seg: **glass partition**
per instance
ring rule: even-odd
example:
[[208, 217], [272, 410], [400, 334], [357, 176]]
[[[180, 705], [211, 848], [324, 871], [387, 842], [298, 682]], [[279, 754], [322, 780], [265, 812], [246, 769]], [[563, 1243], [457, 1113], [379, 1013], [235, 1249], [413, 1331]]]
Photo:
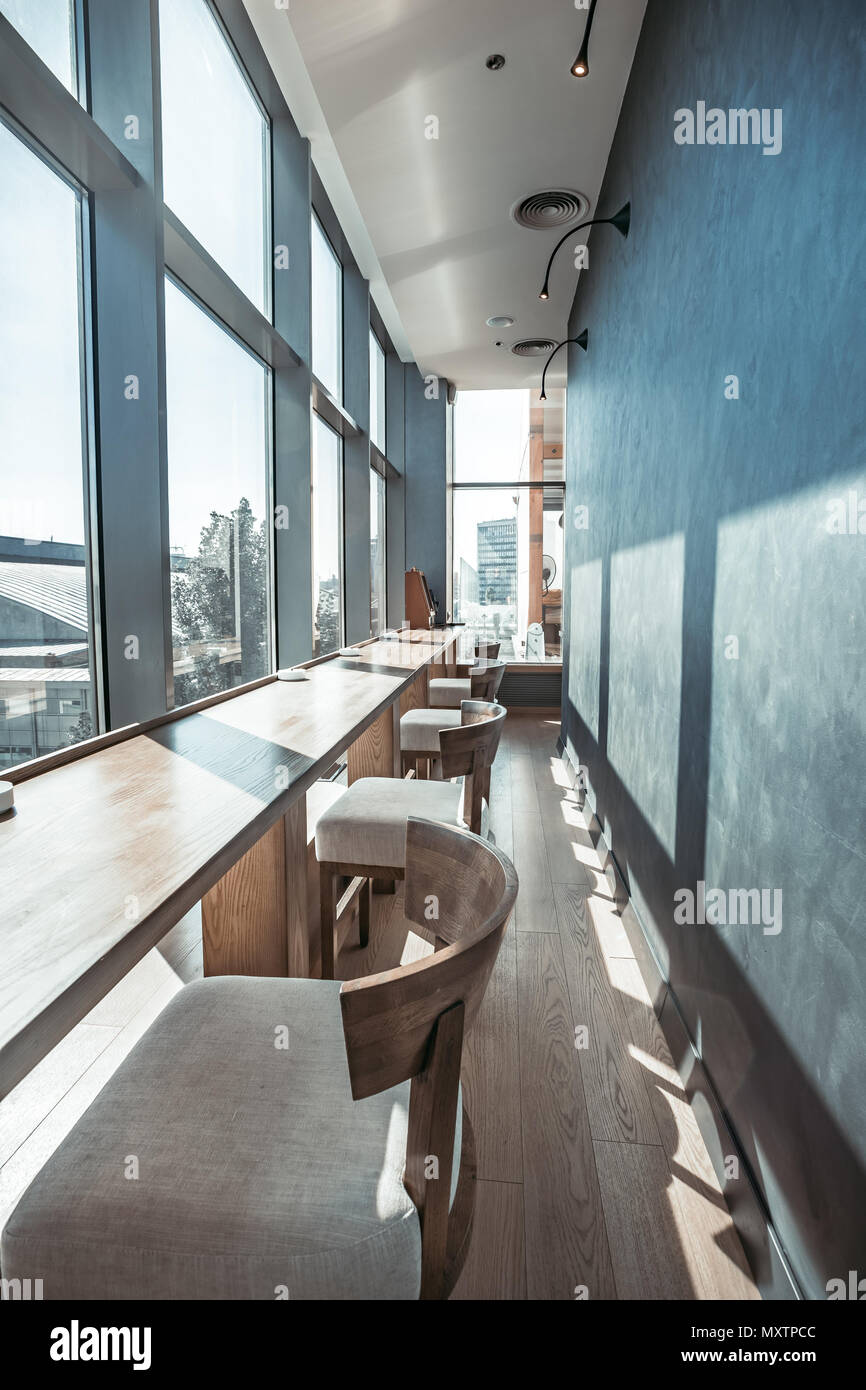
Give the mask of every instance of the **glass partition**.
[[452, 610], [456, 620], [466, 622], [479, 640], [501, 643], [501, 655], [511, 661], [536, 663], [561, 662], [563, 519], [564, 390], [550, 388], [547, 402], [528, 390], [459, 392], [454, 410], [454, 481], [452, 487]]

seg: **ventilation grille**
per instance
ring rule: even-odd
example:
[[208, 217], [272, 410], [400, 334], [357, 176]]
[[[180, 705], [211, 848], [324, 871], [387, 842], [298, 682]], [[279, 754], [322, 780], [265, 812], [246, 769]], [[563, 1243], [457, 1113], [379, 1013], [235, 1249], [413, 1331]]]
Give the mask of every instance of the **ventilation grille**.
[[556, 346], [556, 342], [548, 339], [525, 339], [517, 342], [511, 348], [512, 353], [520, 357], [536, 357], [545, 356], [552, 352]]
[[532, 229], [545, 230], [563, 227], [585, 216], [589, 209], [588, 199], [578, 192], [565, 189], [556, 189], [538, 192], [520, 201], [512, 210], [512, 217], [519, 225]]

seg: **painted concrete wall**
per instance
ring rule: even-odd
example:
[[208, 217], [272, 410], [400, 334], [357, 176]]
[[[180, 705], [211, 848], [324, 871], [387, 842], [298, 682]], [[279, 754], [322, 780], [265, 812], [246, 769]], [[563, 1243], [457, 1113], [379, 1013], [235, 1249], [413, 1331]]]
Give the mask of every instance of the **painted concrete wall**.
[[[866, 497], [862, 369], [866, 211], [861, 173], [866, 90], [860, 0], [816, 6], [811, 0], [650, 0], [599, 207], [611, 213], [630, 197], [634, 219], [627, 243], [608, 227], [594, 230], [571, 317], [571, 333], [589, 327], [589, 353], [573, 349], [569, 360], [564, 735], [575, 758], [588, 768], [592, 798], [664, 974], [805, 1294], [824, 1298], [827, 1279], [866, 1269], [866, 822], [866, 703], [863, 678]], [[782, 149], [773, 155], [752, 144], [676, 144], [675, 112], [708, 107], [782, 109]], [[674, 921], [675, 893], [702, 883], [725, 891], [770, 889], [762, 922], [689, 925]]]
[[447, 387], [444, 381], [422, 376], [415, 366], [406, 365], [405, 377], [405, 565], [423, 570], [438, 605], [438, 619], [444, 623], [446, 610], [447, 535], [446, 530], [446, 413]]

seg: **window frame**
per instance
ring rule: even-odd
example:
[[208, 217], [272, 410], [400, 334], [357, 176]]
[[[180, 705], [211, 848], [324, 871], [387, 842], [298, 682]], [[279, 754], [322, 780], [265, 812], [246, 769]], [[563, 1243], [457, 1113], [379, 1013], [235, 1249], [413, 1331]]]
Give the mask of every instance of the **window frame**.
[[[447, 448], [449, 463], [446, 485], [447, 497], [447, 560], [446, 583], [448, 611], [459, 621], [454, 610], [454, 587], [455, 542], [454, 509], [457, 496], [463, 492], [502, 492], [529, 496], [532, 491], [542, 491], [542, 510], [544, 493], [556, 491], [561, 498], [563, 517], [566, 511], [566, 480], [564, 474], [561, 480], [534, 481], [524, 480], [498, 480], [456, 481], [454, 476], [455, 468], [455, 443], [456, 405], [448, 405], [449, 416], [447, 427]], [[546, 660], [543, 664], [557, 670], [562, 667], [562, 654], [561, 649], [559, 657]], [[527, 662], [525, 655], [510, 658], [519, 669], [536, 663]], [[518, 575], [520, 553], [518, 532], [517, 547]], [[564, 464], [565, 454], [565, 438], [563, 436], [562, 455]], [[564, 416], [562, 425], [565, 431], [566, 422]]]

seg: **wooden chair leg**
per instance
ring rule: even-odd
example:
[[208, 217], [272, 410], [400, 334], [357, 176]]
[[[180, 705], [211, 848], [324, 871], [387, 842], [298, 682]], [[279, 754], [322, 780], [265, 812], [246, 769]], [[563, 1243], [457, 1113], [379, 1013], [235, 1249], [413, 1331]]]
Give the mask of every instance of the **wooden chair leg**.
[[[464, 1028], [464, 1004], [460, 1002], [444, 1012], [438, 1019], [432, 1045], [423, 1070], [411, 1082], [406, 1165], [404, 1183], [419, 1212], [422, 1237], [422, 1265], [420, 1299], [443, 1299], [446, 1295], [445, 1279], [448, 1248], [449, 1204], [458, 1089]], [[438, 1159], [438, 1172], [428, 1175], [427, 1165], [431, 1155]]]
[[389, 878], [374, 878], [372, 881], [372, 891], [381, 894], [394, 894], [396, 891], [396, 880], [393, 877]]
[[320, 865], [320, 927], [321, 949], [321, 971], [322, 979], [334, 980], [337, 949], [336, 897], [336, 875], [332, 865], [323, 861]]
[[368, 945], [371, 921], [371, 914], [372, 880], [366, 878], [360, 891], [359, 902], [359, 925], [360, 945], [363, 949]]
[[464, 786], [464, 804], [463, 809], [464, 819], [468, 818], [469, 829], [475, 834], [481, 835], [482, 818], [483, 773], [480, 769], [467, 776]]

